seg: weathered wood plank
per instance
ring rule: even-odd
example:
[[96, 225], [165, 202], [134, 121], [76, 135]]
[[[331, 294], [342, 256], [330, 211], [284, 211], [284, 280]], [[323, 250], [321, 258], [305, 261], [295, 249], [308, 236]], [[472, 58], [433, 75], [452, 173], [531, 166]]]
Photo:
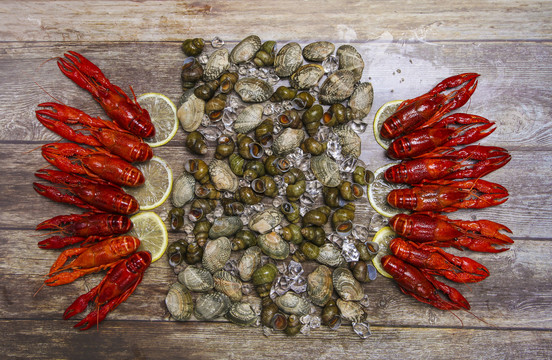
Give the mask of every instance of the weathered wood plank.
[[369, 3], [349, 1], [336, 2], [304, 1], [299, 7], [296, 1], [262, 2], [246, 3], [238, 1], [186, 1], [144, 1], [137, 4], [131, 1], [91, 1], [84, 3], [73, 1], [58, 1], [54, 3], [35, 1], [4, 1], [0, 13], [0, 22], [4, 25], [0, 34], [0, 38], [6, 41], [177, 41], [189, 37], [203, 37], [210, 39], [217, 35], [230, 40], [240, 40], [252, 32], [264, 38], [274, 37], [274, 31], [278, 32], [278, 38], [307, 40], [325, 33], [328, 40], [339, 41], [370, 40], [390, 36], [399, 41], [428, 41], [459, 38], [476, 40], [549, 39], [551, 31], [550, 21], [552, 10], [548, 2], [497, 1], [491, 2], [465, 1], [461, 3], [450, 3], [434, 1], [419, 1], [406, 5], [400, 1], [373, 1]]

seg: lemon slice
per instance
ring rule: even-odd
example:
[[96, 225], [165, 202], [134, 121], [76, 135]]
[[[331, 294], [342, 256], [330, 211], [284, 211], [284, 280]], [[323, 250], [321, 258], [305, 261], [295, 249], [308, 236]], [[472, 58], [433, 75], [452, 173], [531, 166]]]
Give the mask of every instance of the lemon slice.
[[403, 101], [401, 100], [394, 100], [386, 103], [379, 108], [375, 116], [373, 125], [374, 135], [376, 140], [384, 149], [388, 148], [392, 141], [392, 140], [383, 139], [380, 135], [380, 130], [384, 121], [391, 115], [396, 111], [399, 106]]
[[157, 147], [168, 143], [176, 134], [178, 127], [177, 109], [173, 102], [167, 96], [157, 93], [148, 93], [138, 96], [137, 101], [141, 107], [148, 111], [156, 131], [155, 136], [144, 141], [152, 147]]
[[391, 255], [392, 254], [389, 248], [389, 243], [398, 235], [389, 227], [383, 227], [376, 233], [372, 241], [379, 245], [379, 250], [375, 257], [372, 260], [374, 266], [380, 274], [391, 279], [393, 277], [383, 269], [381, 262], [381, 258], [387, 255]]
[[374, 174], [374, 181], [368, 185], [368, 200], [375, 211], [386, 217], [391, 217], [400, 213], [406, 213], [407, 211], [403, 209], [397, 209], [389, 205], [387, 201], [387, 196], [391, 190], [395, 189], [408, 188], [408, 184], [402, 184], [390, 183], [385, 180], [384, 174], [387, 169], [396, 163], [391, 163], [377, 169]]
[[157, 156], [153, 156], [148, 162], [139, 163], [133, 164], [144, 174], [145, 180], [144, 184], [138, 187], [125, 187], [124, 190], [128, 193], [136, 198], [140, 206], [140, 210], [150, 210], [156, 208], [166, 201], [170, 194], [172, 189], [173, 179], [172, 171], [167, 163], [161, 158]]
[[140, 245], [137, 251], [149, 251], [152, 256], [152, 262], [158, 260], [164, 253], [168, 245], [168, 233], [165, 225], [160, 217], [155, 212], [141, 212], [131, 217], [131, 220], [133, 224], [133, 229], [127, 234], [136, 237], [140, 240]]

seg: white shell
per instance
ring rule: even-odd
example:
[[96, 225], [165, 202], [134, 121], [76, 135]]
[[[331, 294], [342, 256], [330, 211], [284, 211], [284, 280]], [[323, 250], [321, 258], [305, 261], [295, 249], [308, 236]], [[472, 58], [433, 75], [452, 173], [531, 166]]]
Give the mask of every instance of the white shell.
[[305, 133], [303, 129], [286, 128], [275, 138], [272, 147], [273, 152], [277, 155], [285, 155], [293, 151], [299, 147], [305, 136]]
[[237, 44], [232, 50], [229, 57], [231, 62], [235, 64], [240, 64], [248, 61], [252, 59], [261, 46], [261, 39], [256, 35], [250, 35]]
[[180, 177], [176, 179], [173, 185], [173, 189], [171, 195], [171, 200], [172, 204], [176, 207], [181, 207], [193, 199], [195, 195], [194, 191], [196, 182], [194, 178], [190, 173], [184, 172]]
[[361, 140], [359, 136], [348, 124], [345, 124], [334, 127], [334, 133], [338, 135], [340, 144], [342, 148], [341, 152], [344, 157], [350, 155], [357, 158], [361, 156]]
[[245, 250], [237, 265], [238, 270], [241, 280], [246, 281], [250, 281], [252, 277], [254, 271], [257, 269], [261, 262], [261, 249], [257, 246], [253, 246]]
[[320, 247], [319, 255], [317, 256], [316, 261], [327, 266], [336, 267], [344, 265], [346, 262], [341, 253], [340, 249], [334, 245], [330, 243], [326, 243]]
[[282, 77], [287, 77], [291, 75], [301, 64], [303, 60], [302, 55], [302, 50], [300, 45], [296, 42], [292, 42], [287, 44], [283, 46], [277, 54], [274, 61], [274, 69], [277, 76]]
[[200, 125], [203, 118], [205, 105], [205, 101], [196, 97], [192, 92], [183, 103], [180, 107], [177, 112], [177, 116], [183, 129], [188, 132], [195, 131]]
[[233, 125], [235, 133], [247, 133], [256, 128], [262, 121], [263, 109], [263, 105], [259, 104], [254, 104], [244, 108], [239, 114], [236, 119]]
[[283, 312], [299, 316], [304, 316], [310, 314], [311, 304], [306, 300], [293, 292], [289, 291], [283, 295], [274, 299], [274, 302]]
[[339, 165], [325, 153], [318, 156], [311, 157], [311, 168], [317, 180], [321, 182], [324, 186], [331, 187], [337, 187], [341, 182], [341, 178], [339, 170]]
[[231, 170], [229, 166], [227, 161], [223, 160], [213, 159], [209, 165], [209, 174], [212, 182], [216, 189], [220, 191], [226, 190], [231, 192], [235, 192], [237, 190], [239, 185], [239, 181], [237, 177]]
[[344, 319], [352, 322], [359, 323], [365, 321], [366, 315], [361, 305], [357, 302], [349, 301], [345, 301], [341, 299], [337, 299], [336, 304], [340, 311], [341, 315]]
[[286, 259], [289, 255], [290, 248], [289, 243], [282, 239], [280, 235], [275, 232], [270, 232], [270, 233], [259, 235], [257, 239], [257, 245], [262, 249], [263, 253], [273, 259], [280, 260]]
[[341, 298], [346, 301], [358, 301], [362, 300], [364, 296], [364, 292], [362, 287], [360, 283], [355, 279], [352, 273], [349, 269], [340, 267], [334, 270], [332, 277], [333, 284], [336, 291]]
[[263, 234], [267, 233], [280, 224], [283, 218], [283, 214], [278, 210], [273, 207], [260, 212], [255, 214], [249, 219], [248, 225], [250, 229], [259, 233]]
[[360, 120], [368, 115], [371, 109], [373, 101], [373, 88], [370, 82], [364, 82], [357, 85], [350, 98], [348, 102], [348, 106], [353, 110], [353, 115], [356, 117], [354, 118]]
[[229, 53], [226, 48], [222, 48], [215, 51], [210, 55], [207, 63], [204, 68], [203, 81], [209, 81], [217, 79], [230, 67], [229, 57]]
[[213, 240], [208, 241], [204, 249], [204, 254], [202, 260], [202, 264], [204, 268], [213, 273], [223, 268], [228, 260], [230, 259], [231, 251], [231, 241], [226, 237], [220, 237], [220, 238]]

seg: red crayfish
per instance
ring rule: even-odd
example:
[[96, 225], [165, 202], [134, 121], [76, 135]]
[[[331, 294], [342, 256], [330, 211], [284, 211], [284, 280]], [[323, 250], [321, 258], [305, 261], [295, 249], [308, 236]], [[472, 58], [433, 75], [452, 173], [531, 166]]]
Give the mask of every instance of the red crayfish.
[[390, 182], [396, 183], [417, 184], [427, 180], [479, 178], [488, 174], [493, 171], [498, 169], [507, 164], [512, 158], [505, 149], [498, 147], [472, 145], [456, 151], [449, 149], [438, 154], [422, 158], [411, 160], [406, 160], [387, 169], [384, 175], [386, 180]]
[[[465, 73], [447, 78], [441, 82], [429, 92], [413, 99], [403, 101], [394, 114], [393, 114], [383, 123], [380, 134], [383, 139], [393, 139], [408, 133], [418, 128], [431, 126], [447, 113], [464, 105], [469, 99], [475, 90], [477, 85], [477, 78], [480, 74], [472, 73]], [[461, 88], [446, 95], [442, 94], [443, 91], [463, 85]]]
[[144, 273], [151, 263], [152, 258], [150, 253], [146, 251], [141, 251], [120, 262], [108, 271], [106, 275], [100, 283], [87, 293], [80, 296], [68, 307], [64, 313], [63, 318], [68, 319], [75, 315], [84, 311], [87, 307], [88, 303], [94, 300], [95, 306], [95, 310], [90, 313], [83, 319], [74, 326], [84, 330], [88, 329], [95, 324], [99, 324], [107, 315], [111, 311], [128, 298], [135, 290], [142, 280]]
[[155, 135], [155, 130], [148, 111], [140, 107], [135, 98], [133, 102], [123, 91], [123, 90], [109, 81], [98, 67], [83, 56], [70, 50], [68, 54], [64, 54], [65, 58], [58, 58], [58, 67], [64, 74], [82, 88], [90, 92], [94, 98], [102, 107], [110, 117], [121, 127], [143, 138], [148, 138]]
[[[83, 247], [68, 249], [62, 252], [51, 268], [47, 278], [44, 283], [49, 286], [57, 286], [67, 284], [87, 274], [101, 271], [115, 266], [137, 250], [140, 245], [139, 239], [129, 236], [122, 236], [112, 238], [93, 244]], [[77, 256], [71, 262], [64, 266], [68, 259], [73, 256]]]
[[116, 213], [126, 215], [135, 214], [139, 209], [139, 205], [136, 199], [122, 190], [121, 188], [99, 180], [88, 179], [80, 176], [54, 170], [43, 169], [34, 174], [38, 177], [54, 183], [63, 184], [72, 195], [62, 193], [58, 188], [37, 183], [33, 183], [34, 189], [40, 194], [54, 201], [72, 204], [89, 210]]
[[[112, 122], [103, 120], [99, 118], [94, 118], [80, 110], [65, 105], [49, 102], [38, 105], [45, 108], [36, 111], [36, 117], [44, 126], [59, 135], [68, 140], [106, 150], [111, 153], [120, 157], [130, 162], [141, 161], [147, 161], [153, 156], [153, 152], [150, 146], [139, 137], [121, 128]], [[91, 135], [86, 135], [79, 131], [73, 129], [67, 124], [81, 124]]]
[[131, 229], [133, 224], [127, 216], [114, 214], [102, 213], [87, 213], [83, 214], [74, 214], [57, 216], [42, 222], [35, 228], [38, 230], [53, 229], [70, 236], [63, 236], [57, 235], [41, 241], [37, 244], [40, 248], [49, 249], [57, 249], [80, 242], [89, 243], [104, 240], [110, 236], [123, 234], [127, 232]]
[[468, 221], [460, 220], [453, 220], [443, 215], [426, 212], [424, 213], [415, 213], [410, 215], [404, 214], [399, 214], [390, 219], [389, 224], [397, 234], [415, 242], [422, 243], [427, 243], [441, 247], [447, 247], [452, 246], [459, 249], [463, 247], [467, 248], [473, 251], [497, 253], [508, 250], [508, 248], [495, 248], [496, 245], [512, 244], [514, 241], [500, 231], [505, 231], [511, 234], [511, 230], [505, 226], [498, 223], [487, 220]]

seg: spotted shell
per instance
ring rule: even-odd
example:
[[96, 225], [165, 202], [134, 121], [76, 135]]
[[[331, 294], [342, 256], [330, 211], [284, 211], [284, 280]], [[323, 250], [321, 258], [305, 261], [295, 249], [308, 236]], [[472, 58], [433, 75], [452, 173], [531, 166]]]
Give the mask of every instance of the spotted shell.
[[321, 65], [315, 64], [307, 64], [299, 67], [291, 76], [289, 82], [292, 87], [299, 90], [308, 89], [317, 85], [320, 80], [325, 73], [324, 69]]
[[243, 295], [241, 290], [242, 286], [242, 282], [237, 278], [228, 272], [224, 270], [219, 270], [213, 275], [214, 285], [215, 289], [225, 294], [233, 301], [240, 301]]
[[334, 245], [330, 243], [326, 243], [319, 248], [319, 253], [316, 259], [316, 261], [322, 264], [333, 267], [337, 267], [345, 265], [345, 260], [341, 254], [341, 251]]
[[196, 181], [192, 175], [186, 172], [184, 172], [181, 176], [176, 179], [173, 185], [173, 189], [171, 195], [171, 200], [172, 204], [176, 207], [182, 207], [194, 198], [194, 193]]
[[303, 129], [286, 128], [275, 138], [273, 142], [272, 147], [273, 152], [277, 155], [285, 155], [295, 150], [299, 147], [305, 136], [305, 133]]
[[243, 228], [243, 224], [239, 216], [221, 216], [213, 221], [211, 228], [209, 230], [209, 238], [214, 239], [221, 237], [228, 237], [232, 236]]
[[229, 56], [230, 62], [236, 64], [240, 64], [248, 61], [252, 59], [261, 46], [261, 39], [256, 35], [250, 35], [238, 43], [232, 50]]
[[319, 101], [323, 104], [332, 104], [341, 102], [351, 96], [354, 90], [355, 78], [353, 72], [349, 70], [337, 70], [328, 76], [320, 88], [319, 97]]
[[183, 101], [177, 112], [177, 116], [182, 127], [184, 131], [191, 132], [195, 131], [200, 125], [203, 118], [205, 106], [205, 101], [201, 99], [196, 97], [194, 93], [190, 91], [183, 96]]
[[250, 217], [248, 225], [250, 229], [259, 233], [264, 234], [270, 231], [281, 223], [283, 215], [280, 211], [273, 207], [272, 207], [260, 212], [255, 214]]
[[320, 306], [324, 306], [331, 297], [333, 290], [332, 273], [330, 269], [324, 265], [319, 265], [313, 272], [308, 275], [307, 280], [307, 292], [310, 297], [311, 301], [316, 305]]
[[368, 115], [371, 109], [373, 101], [373, 88], [370, 82], [362, 82], [357, 85], [350, 98], [348, 104], [352, 111], [353, 118], [348, 120], [360, 120]]
[[257, 244], [261, 249], [263, 253], [273, 259], [278, 260], [283, 260], [287, 258], [290, 250], [289, 243], [282, 239], [278, 233], [274, 232], [270, 232], [270, 233], [259, 235], [257, 239]]
[[250, 103], [259, 103], [268, 100], [272, 95], [274, 91], [271, 85], [265, 81], [251, 77], [247, 77], [249, 78], [244, 78], [237, 81], [233, 89], [241, 96], [242, 101]]
[[304, 316], [310, 314], [311, 308], [311, 304], [306, 300], [300, 296], [293, 292], [289, 291], [283, 295], [274, 299], [274, 303], [285, 313], [300, 316]]
[[274, 61], [274, 69], [277, 76], [282, 77], [287, 77], [294, 73], [301, 64], [303, 59], [302, 58], [302, 50], [300, 45], [296, 42], [292, 42], [287, 44], [283, 46], [277, 54]]
[[343, 156], [348, 156], [350, 155], [357, 158], [361, 156], [361, 139], [357, 133], [347, 124], [345, 124], [334, 127], [334, 133], [338, 135], [341, 147], [341, 151]]
[[262, 250], [257, 246], [253, 246], [246, 249], [238, 262], [237, 266], [240, 277], [242, 281], [250, 281], [255, 270], [257, 269], [261, 262], [261, 258]]
[[357, 302], [349, 301], [345, 301], [341, 299], [337, 299], [336, 304], [340, 311], [342, 317], [346, 320], [357, 323], [364, 322], [366, 315], [361, 305]]
[[360, 54], [355, 47], [346, 44], [339, 47], [336, 52], [339, 62], [339, 69], [344, 69], [352, 71], [354, 75], [354, 81], [357, 82], [361, 80], [362, 75], [364, 67], [364, 62]]
[[203, 320], [208, 321], [225, 315], [229, 309], [231, 305], [231, 301], [225, 294], [218, 292], [212, 292], [214, 293], [201, 294], [196, 300], [195, 308], [194, 313], [195, 317], [199, 320]]
[[190, 291], [183, 285], [177, 282], [171, 285], [165, 299], [165, 303], [169, 312], [173, 318], [179, 321], [184, 321], [190, 318], [193, 311], [193, 302]]
[[333, 53], [335, 49], [335, 45], [333, 43], [325, 41], [314, 42], [309, 44], [304, 47], [302, 52], [304, 59], [315, 62], [322, 62], [327, 58]]
[[354, 277], [352, 273], [348, 268], [339, 267], [334, 270], [332, 277], [333, 284], [336, 291], [341, 298], [346, 301], [360, 301], [364, 297], [364, 293], [363, 289], [361, 285]]
[[226, 237], [221, 237], [214, 240], [210, 240], [206, 243], [202, 260], [202, 264], [204, 268], [213, 273], [223, 268], [226, 263], [229, 259], [231, 254], [231, 241]]
[[206, 64], [204, 68], [203, 81], [209, 81], [217, 79], [226, 71], [228, 70], [230, 66], [228, 49], [222, 48], [215, 51], [210, 55]]
[[259, 104], [254, 104], [244, 108], [239, 114], [234, 122], [233, 126], [236, 133], [247, 133], [251, 131], [261, 124], [262, 120], [263, 110], [263, 105]]
[[214, 281], [212, 276], [210, 272], [205, 269], [198, 268], [194, 266], [188, 266], [185, 270], [180, 272], [178, 275], [178, 280], [183, 284], [190, 290], [196, 292], [206, 292], [214, 288]]
[[321, 182], [324, 186], [331, 187], [337, 187], [341, 182], [341, 178], [339, 170], [339, 165], [325, 153], [321, 155], [312, 157], [311, 160], [311, 168], [317, 180]]
[[242, 302], [235, 302], [231, 307], [226, 315], [227, 319], [236, 324], [242, 326], [247, 326], [251, 325], [255, 323], [258, 317], [250, 303]]
[[209, 163], [209, 174], [212, 182], [216, 189], [220, 191], [225, 190], [232, 192], [234, 192], [238, 189], [239, 181], [236, 175], [232, 171], [229, 166], [227, 161], [214, 159]]

